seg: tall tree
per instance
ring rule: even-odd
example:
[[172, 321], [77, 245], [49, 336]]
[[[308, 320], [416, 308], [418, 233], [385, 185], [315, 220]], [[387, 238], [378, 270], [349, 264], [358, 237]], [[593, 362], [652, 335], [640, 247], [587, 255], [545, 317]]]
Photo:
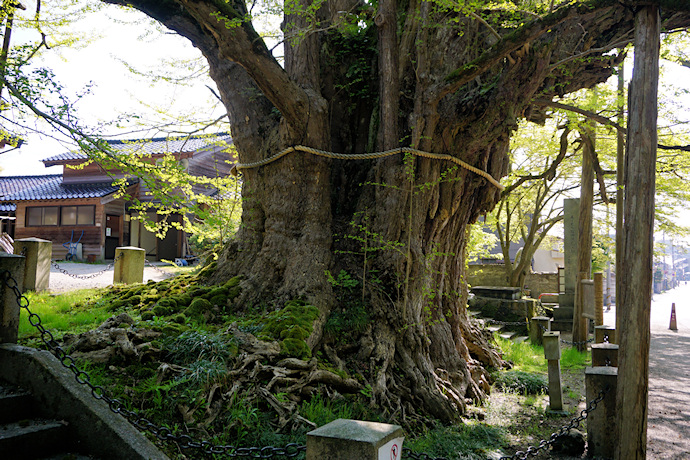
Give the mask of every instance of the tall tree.
[[[544, 116], [532, 100], [553, 98], [605, 80], [621, 59], [615, 50], [632, 40], [633, 12], [616, 0], [574, 1], [549, 11], [544, 4], [525, 12], [534, 2], [483, 3], [386, 0], [375, 5], [354, 0], [286, 1], [283, 28], [286, 34], [284, 66], [273, 56], [253, 26], [248, 4], [242, 0], [103, 0], [136, 8], [189, 39], [205, 55], [231, 122], [234, 141], [242, 164], [257, 163], [294, 144], [348, 154], [406, 146], [452, 157], [498, 178], [507, 173], [509, 139], [521, 116], [536, 120]], [[235, 240], [221, 255], [212, 282], [242, 274], [242, 294], [235, 303], [236, 310], [272, 307], [292, 298], [305, 298], [321, 312], [307, 344], [314, 349], [330, 344], [343, 362], [365, 363], [375, 403], [395, 414], [425, 413], [446, 421], [456, 419], [464, 410], [466, 398], [482, 398], [483, 367], [500, 365], [500, 360], [466, 317], [463, 254], [467, 225], [496, 204], [501, 190], [481, 176], [450, 161], [399, 154], [372, 160], [347, 161], [296, 151], [263, 166], [243, 169], [243, 224]], [[378, 250], [371, 252], [365, 266], [375, 270], [384, 290], [370, 288], [366, 294], [371, 322], [354, 344], [328, 343], [322, 329], [337, 301], [325, 272], [343, 269], [357, 274], [361, 259], [342, 254], [358, 253], [361, 239], [333, 238], [358, 232], [377, 240]], [[690, 26], [690, 6], [671, 0], [664, 3], [666, 29]]]

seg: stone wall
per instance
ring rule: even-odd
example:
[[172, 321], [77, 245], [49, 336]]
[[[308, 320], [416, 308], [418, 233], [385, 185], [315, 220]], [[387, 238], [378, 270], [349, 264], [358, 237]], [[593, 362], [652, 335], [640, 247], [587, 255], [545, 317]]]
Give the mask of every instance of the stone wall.
[[[508, 286], [507, 279], [505, 272], [505, 268], [503, 264], [479, 264], [468, 266], [468, 283], [472, 286]], [[531, 297], [536, 298], [542, 293], [558, 293], [558, 273], [529, 273], [525, 280], [525, 285], [531, 290]]]

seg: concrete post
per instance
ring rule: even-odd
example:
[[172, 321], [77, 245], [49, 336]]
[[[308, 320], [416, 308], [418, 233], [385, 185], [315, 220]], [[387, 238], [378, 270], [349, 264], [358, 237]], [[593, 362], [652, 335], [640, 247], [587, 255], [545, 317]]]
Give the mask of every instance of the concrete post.
[[0, 251], [0, 343], [17, 343], [20, 312], [20, 306], [13, 290], [7, 287], [6, 282], [5, 271], [9, 272], [12, 278], [16, 281], [18, 289], [23, 293], [23, 283], [25, 260], [23, 256], [6, 254]]
[[604, 302], [603, 289], [604, 284], [603, 281], [603, 273], [599, 272], [593, 274], [594, 289], [595, 303], [595, 326], [599, 326], [603, 325], [603, 306]]
[[618, 367], [618, 352], [619, 346], [611, 343], [600, 343], [591, 345], [592, 359], [592, 367], [603, 366]]
[[547, 317], [536, 316], [538, 317], [532, 317], [530, 321], [530, 329], [529, 333], [530, 341], [535, 344], [542, 344], [542, 341], [544, 329], [547, 331], [551, 331], [551, 323], [554, 319]]
[[563, 400], [561, 380], [560, 359], [561, 355], [560, 344], [560, 331], [543, 332], [544, 355], [548, 362], [548, 370], [550, 411], [563, 411]]
[[615, 436], [616, 430], [616, 422], [615, 409], [616, 403], [617, 367], [587, 367], [585, 372], [586, 398], [588, 403], [598, 397], [601, 391], [608, 387], [608, 391], [603, 399], [592, 412], [588, 413], [587, 426], [588, 456], [603, 459], [613, 459], [616, 442]]
[[595, 334], [595, 343], [606, 343], [604, 342], [613, 343], [617, 343], [616, 331], [614, 327], [610, 326], [603, 325], [601, 326], [597, 326], [594, 328]]
[[382, 459], [391, 460], [400, 460], [402, 456], [402, 444], [404, 439], [401, 426], [355, 420], [339, 419], [307, 433], [307, 441], [306, 460], [378, 460]]
[[49, 289], [50, 270], [52, 254], [52, 242], [34, 237], [15, 240], [14, 249], [14, 254], [26, 256], [25, 263], [23, 285], [25, 290], [39, 292], [44, 291]]
[[117, 247], [115, 251], [115, 259], [113, 284], [122, 283], [126, 284], [139, 283], [143, 283], [143, 277], [145, 258], [145, 250], [141, 248], [131, 247]]

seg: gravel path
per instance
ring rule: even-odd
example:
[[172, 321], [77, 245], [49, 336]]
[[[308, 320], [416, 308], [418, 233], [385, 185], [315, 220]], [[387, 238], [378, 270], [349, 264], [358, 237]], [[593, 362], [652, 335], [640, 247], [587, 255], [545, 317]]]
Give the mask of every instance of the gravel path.
[[[684, 284], [663, 294], [654, 295], [651, 313], [651, 332], [649, 376], [647, 447], [647, 459], [690, 459], [690, 284]], [[676, 305], [677, 332], [669, 330], [672, 303]], [[615, 308], [605, 314], [605, 324], [615, 324]]]
[[[56, 269], [53, 265], [51, 269], [49, 283], [49, 290], [54, 293], [64, 292], [74, 290], [109, 286], [113, 284], [113, 269], [111, 265], [105, 264], [96, 264], [74, 263], [61, 261], [57, 263], [61, 270]], [[168, 264], [157, 262], [152, 262], [151, 266], [147, 264], [144, 269], [144, 283], [150, 280], [159, 281], [173, 275], [176, 269]], [[69, 274], [62, 273], [63, 270]]]

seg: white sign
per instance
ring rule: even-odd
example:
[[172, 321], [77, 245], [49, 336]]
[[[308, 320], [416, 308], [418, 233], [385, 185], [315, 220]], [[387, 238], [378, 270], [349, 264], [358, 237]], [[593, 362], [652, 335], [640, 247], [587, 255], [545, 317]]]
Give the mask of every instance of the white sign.
[[378, 460], [401, 460], [402, 456], [402, 445], [405, 438], [401, 437], [392, 440], [387, 443], [379, 448]]

